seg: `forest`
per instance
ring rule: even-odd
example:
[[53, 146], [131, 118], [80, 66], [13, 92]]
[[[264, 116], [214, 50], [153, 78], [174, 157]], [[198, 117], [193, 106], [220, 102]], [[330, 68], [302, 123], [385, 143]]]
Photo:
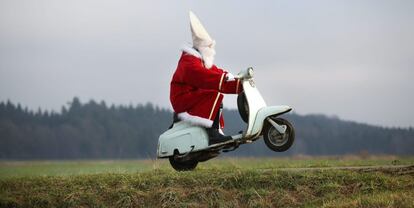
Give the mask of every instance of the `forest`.
[[[155, 158], [158, 136], [172, 124], [172, 112], [150, 103], [134, 105], [108, 105], [103, 101], [96, 103], [93, 99], [83, 104], [76, 96], [67, 106], [63, 106], [60, 112], [46, 111], [39, 108], [36, 112], [10, 101], [0, 102], [0, 159], [14, 159], [18, 160], [37, 159], [113, 159], [136, 158]], [[269, 151], [262, 140], [247, 145], [243, 145], [236, 151], [225, 154], [229, 156], [269, 156], [306, 155], [378, 154], [409, 155], [414, 155], [414, 128], [388, 128], [342, 120], [336, 117], [330, 117], [323, 115], [300, 115], [293, 112], [283, 117], [291, 121], [295, 128], [296, 134], [296, 140], [291, 149], [283, 153]], [[237, 110], [224, 109], [225, 122], [225, 133], [232, 134], [244, 129], [245, 125], [241, 119]]]

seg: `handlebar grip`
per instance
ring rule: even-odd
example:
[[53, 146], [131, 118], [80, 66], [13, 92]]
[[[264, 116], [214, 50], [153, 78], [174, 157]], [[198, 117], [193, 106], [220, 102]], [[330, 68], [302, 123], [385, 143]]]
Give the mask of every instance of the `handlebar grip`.
[[249, 68], [240, 71], [235, 77], [236, 78], [241, 79], [245, 78], [249, 79], [247, 78], [252, 78], [253, 76], [253, 68], [251, 67], [247, 67]]

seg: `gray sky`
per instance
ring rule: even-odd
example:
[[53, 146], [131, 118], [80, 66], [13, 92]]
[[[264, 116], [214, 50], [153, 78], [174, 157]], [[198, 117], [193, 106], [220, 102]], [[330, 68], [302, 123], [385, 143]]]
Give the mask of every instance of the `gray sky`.
[[[58, 110], [76, 95], [84, 102], [90, 99], [104, 100], [109, 104], [135, 104], [149, 101], [169, 109], [169, 82], [180, 55], [179, 49], [181, 45], [191, 41], [188, 12], [193, 9], [217, 43], [216, 65], [236, 74], [239, 70], [251, 66], [255, 67], [256, 81], [268, 105], [288, 104], [292, 106], [298, 114], [320, 113], [338, 116], [343, 119], [385, 126], [414, 126], [414, 85], [412, 81], [414, 77], [414, 1], [349, 0], [339, 1], [192, 1], [172, 0], [164, 1], [40, 0], [0, 0], [0, 101], [10, 100], [35, 109], [39, 107]], [[235, 108], [235, 97], [231, 95], [225, 98], [225, 106]]]

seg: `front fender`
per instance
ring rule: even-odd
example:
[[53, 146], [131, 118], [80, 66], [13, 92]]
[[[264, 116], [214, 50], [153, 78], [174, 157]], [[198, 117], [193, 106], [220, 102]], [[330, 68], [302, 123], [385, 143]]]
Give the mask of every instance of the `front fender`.
[[246, 132], [246, 133], [245, 137], [249, 138], [253, 138], [258, 137], [262, 129], [265, 119], [270, 116], [276, 116], [281, 115], [288, 112], [292, 110], [292, 108], [288, 106], [282, 105], [284, 106], [272, 106], [264, 107], [259, 110], [256, 115], [256, 118], [254, 119], [254, 123], [251, 129], [252, 129], [251, 132]]

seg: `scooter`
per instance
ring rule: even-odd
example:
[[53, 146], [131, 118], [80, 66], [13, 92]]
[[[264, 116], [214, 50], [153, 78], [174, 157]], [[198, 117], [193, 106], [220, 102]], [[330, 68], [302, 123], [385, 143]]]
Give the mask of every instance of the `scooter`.
[[187, 171], [195, 169], [198, 163], [217, 157], [222, 152], [228, 152], [237, 149], [240, 145], [251, 143], [257, 140], [262, 136], [266, 145], [272, 150], [278, 152], [282, 152], [288, 150], [293, 144], [295, 137], [295, 132], [291, 123], [285, 119], [277, 117], [292, 110], [292, 108], [286, 105], [276, 106], [267, 106], [255, 84], [253, 77], [253, 68], [250, 67], [239, 72], [235, 77], [240, 79], [243, 86], [244, 91], [238, 95], [237, 99], [238, 111], [243, 121], [247, 123], [246, 129], [233, 136], [231, 140], [220, 143], [209, 145], [209, 138], [206, 131], [203, 127], [196, 126], [184, 121], [175, 122], [169, 129], [159, 136], [157, 155], [158, 158], [168, 158], [171, 165], [176, 171]]

